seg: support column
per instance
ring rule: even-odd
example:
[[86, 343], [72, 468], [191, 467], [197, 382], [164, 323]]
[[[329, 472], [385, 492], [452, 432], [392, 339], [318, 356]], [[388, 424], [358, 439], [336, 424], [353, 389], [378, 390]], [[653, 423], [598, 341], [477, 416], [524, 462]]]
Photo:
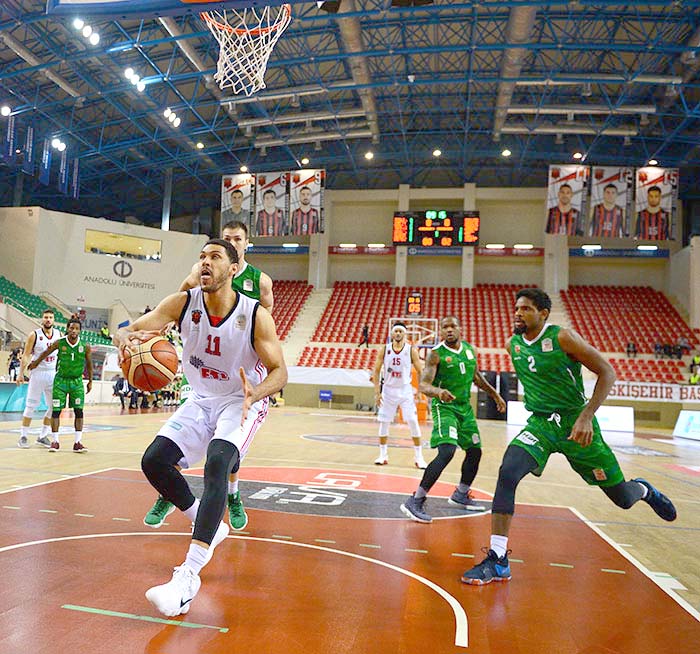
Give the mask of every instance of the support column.
[[[475, 284], [474, 276], [475, 250], [473, 247], [462, 247], [461, 267], [460, 284], [462, 288], [473, 288]], [[476, 184], [467, 182], [464, 186], [463, 211], [472, 211], [476, 210]]]
[[13, 196], [13, 206], [18, 207], [22, 206], [23, 189], [24, 177], [24, 173], [18, 169], [16, 173], [15, 180]]
[[164, 179], [164, 187], [163, 200], [161, 224], [161, 229], [165, 231], [169, 231], [172, 194], [173, 171], [172, 167], [165, 170]]
[[[407, 274], [407, 264], [408, 248], [405, 246], [397, 246], [396, 250], [395, 265], [395, 276], [394, 285], [399, 287], [406, 286]], [[410, 185], [400, 183], [398, 191], [398, 202], [397, 211], [409, 211], [410, 207]]]
[[689, 295], [690, 299], [689, 308], [689, 313], [690, 325], [692, 329], [700, 329], [700, 236], [692, 236], [690, 242], [689, 283]]
[[329, 258], [328, 254], [329, 240], [329, 234], [325, 232], [310, 235], [308, 265], [308, 283], [313, 285], [317, 289], [324, 289], [328, 287], [328, 266]]
[[544, 262], [544, 290], [549, 294], [556, 294], [563, 290], [567, 290], [569, 285], [569, 263], [568, 238], [566, 235], [554, 234], [545, 234], [544, 243], [545, 247]]

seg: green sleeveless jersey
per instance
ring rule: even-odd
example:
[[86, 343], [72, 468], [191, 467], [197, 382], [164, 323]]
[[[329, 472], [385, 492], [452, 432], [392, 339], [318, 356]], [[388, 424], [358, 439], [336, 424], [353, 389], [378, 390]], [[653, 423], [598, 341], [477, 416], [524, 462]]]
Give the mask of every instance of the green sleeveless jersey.
[[240, 275], [234, 277], [232, 281], [232, 288], [237, 291], [253, 299], [260, 300], [261, 294], [260, 285], [261, 271], [246, 262], [246, 267]]
[[546, 325], [542, 333], [532, 342], [526, 342], [522, 335], [513, 335], [510, 342], [510, 353], [516, 373], [524, 389], [525, 408], [534, 413], [548, 414], [556, 412], [570, 412], [581, 410], [587, 401], [585, 395], [580, 363], [571, 359], [560, 347], [558, 337], [561, 327], [554, 325]]
[[431, 352], [436, 352], [440, 358], [432, 386], [448, 389], [456, 398], [453, 402], [445, 403], [437, 398], [432, 399], [432, 405], [445, 405], [460, 409], [465, 409], [470, 406], [470, 399], [472, 382], [477, 365], [475, 350], [468, 342], [461, 341], [459, 351], [452, 350], [443, 342], [433, 348]]
[[86, 344], [79, 338], [75, 346], [69, 343], [67, 337], [63, 337], [58, 341], [59, 345], [57, 351], [57, 369], [56, 376], [66, 379], [75, 378], [82, 378], [86, 360]]

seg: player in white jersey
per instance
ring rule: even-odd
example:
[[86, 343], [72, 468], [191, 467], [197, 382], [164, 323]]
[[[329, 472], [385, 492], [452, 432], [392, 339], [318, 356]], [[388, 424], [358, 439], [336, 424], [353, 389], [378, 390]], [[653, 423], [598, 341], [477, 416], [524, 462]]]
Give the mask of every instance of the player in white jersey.
[[407, 343], [406, 338], [407, 329], [404, 323], [396, 322], [391, 331], [391, 344], [383, 346], [376, 360], [373, 378], [375, 389], [375, 402], [378, 407], [380, 453], [378, 458], [373, 462], [377, 465], [388, 465], [388, 443], [389, 425], [393, 420], [399, 407], [401, 407], [402, 415], [408, 424], [413, 441], [414, 463], [417, 468], [424, 470], [427, 466], [422, 454], [420, 429], [418, 421], [413, 388], [411, 384], [411, 366], [415, 368], [420, 379], [423, 367], [416, 348]]
[[[52, 395], [53, 383], [56, 372], [56, 355], [52, 354], [44, 359], [32, 372], [29, 380], [20, 436], [18, 446], [22, 448], [30, 447], [28, 432], [34, 412], [39, 405], [43, 394], [47, 409], [43, 419], [42, 431], [35, 442], [47, 448], [51, 446], [51, 441], [48, 436], [51, 430]], [[54, 311], [47, 308], [42, 314], [41, 328], [29, 334], [21, 361], [19, 375], [16, 382], [18, 386], [24, 383], [25, 368], [55, 342], [61, 338], [60, 332], [54, 328]]]
[[[212, 239], [206, 243], [200, 254], [200, 284], [198, 288], [168, 296], [156, 308], [116, 334], [114, 339], [122, 358], [126, 347], [149, 339], [172, 321], [178, 321], [183, 341], [183, 368], [192, 388], [189, 398], [170, 418], [143, 455], [141, 468], [149, 481], [164, 499], [172, 503], [194, 522], [193, 536], [184, 562], [174, 570], [171, 582], [148, 589], [146, 597], [163, 615], [172, 616], [186, 613], [201, 584], [199, 573], [212, 556], [214, 547], [229, 534], [229, 526], [220, 520], [226, 507], [228, 477], [232, 468], [245, 453], [267, 413], [267, 397], [283, 388], [287, 380], [287, 371], [272, 317], [258, 302], [233, 290], [231, 284], [238, 262], [237, 250], [226, 240]], [[179, 469], [192, 466], [206, 454], [202, 501], [196, 499]]]

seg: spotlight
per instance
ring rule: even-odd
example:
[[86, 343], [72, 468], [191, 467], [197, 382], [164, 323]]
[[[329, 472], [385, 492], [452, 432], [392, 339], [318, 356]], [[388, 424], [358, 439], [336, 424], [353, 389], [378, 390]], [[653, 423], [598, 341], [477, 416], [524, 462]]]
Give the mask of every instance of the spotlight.
[[432, 154], [436, 158], [441, 156], [442, 152], [440, 149], [435, 149]]
[[94, 46], [98, 44], [100, 40], [100, 37], [98, 33], [94, 32], [90, 35], [89, 40], [90, 44]]
[[248, 172], [248, 168], [245, 164], [240, 166], [240, 172], [244, 173]]
[[133, 68], [129, 67], [127, 67], [124, 72], [124, 75], [126, 79], [130, 80], [134, 74], [134, 72]]
[[372, 160], [374, 157], [374, 153], [371, 151], [367, 151], [364, 156], [366, 160]]
[[83, 20], [79, 18], [75, 18], [73, 22], [73, 27], [77, 30], [82, 30], [85, 24]]
[[9, 116], [11, 112], [11, 108], [7, 105], [3, 105], [0, 109], [0, 114], [3, 116]]
[[143, 92], [144, 91], [146, 86], [144, 82], [143, 81], [139, 81], [136, 85], [136, 87], [139, 92]]
[[306, 165], [308, 165], [310, 160], [309, 159], [308, 157], [303, 157], [301, 160], [301, 164], [305, 166]]
[[507, 157], [511, 156], [512, 152], [508, 149], [507, 148], [503, 150], [501, 154], [502, 156], [507, 158]]
[[173, 122], [174, 127], [179, 127], [181, 123], [181, 120], [178, 116]]
[[163, 115], [165, 118], [169, 118], [172, 112], [170, 108], [169, 107], [164, 110]]
[[574, 159], [579, 160], [583, 158], [583, 154], [579, 152], [576, 152], [572, 155]]
[[57, 137], [54, 137], [51, 142], [51, 146], [56, 149], [58, 148], [61, 142]]
[[173, 123], [176, 119], [177, 117], [175, 113], [173, 112], [171, 112], [167, 117], [169, 122]]
[[82, 33], [85, 38], [89, 38], [93, 31], [91, 26], [89, 25], [85, 25], [82, 30]]
[[63, 152], [66, 148], [66, 144], [62, 142], [60, 142], [57, 148], [60, 152]]
[[203, 143], [201, 142], [197, 142], [196, 147], [198, 149], [203, 149], [205, 147]]
[[648, 165], [651, 166], [657, 166], [658, 164], [658, 160], [654, 159], [650, 159], [648, 162]]
[[140, 82], [140, 77], [138, 74], [134, 73], [130, 79], [130, 82], [134, 85], [138, 84], [139, 80]]

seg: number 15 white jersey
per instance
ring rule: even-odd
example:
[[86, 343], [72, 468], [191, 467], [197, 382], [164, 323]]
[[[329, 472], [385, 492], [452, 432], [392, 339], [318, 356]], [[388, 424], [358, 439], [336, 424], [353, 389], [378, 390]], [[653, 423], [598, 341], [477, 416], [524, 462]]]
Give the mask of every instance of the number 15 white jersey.
[[411, 355], [411, 345], [406, 343], [398, 353], [394, 351], [393, 346], [390, 342], [386, 348], [383, 365], [383, 388], [404, 389], [411, 384], [411, 368], [412, 364]]

